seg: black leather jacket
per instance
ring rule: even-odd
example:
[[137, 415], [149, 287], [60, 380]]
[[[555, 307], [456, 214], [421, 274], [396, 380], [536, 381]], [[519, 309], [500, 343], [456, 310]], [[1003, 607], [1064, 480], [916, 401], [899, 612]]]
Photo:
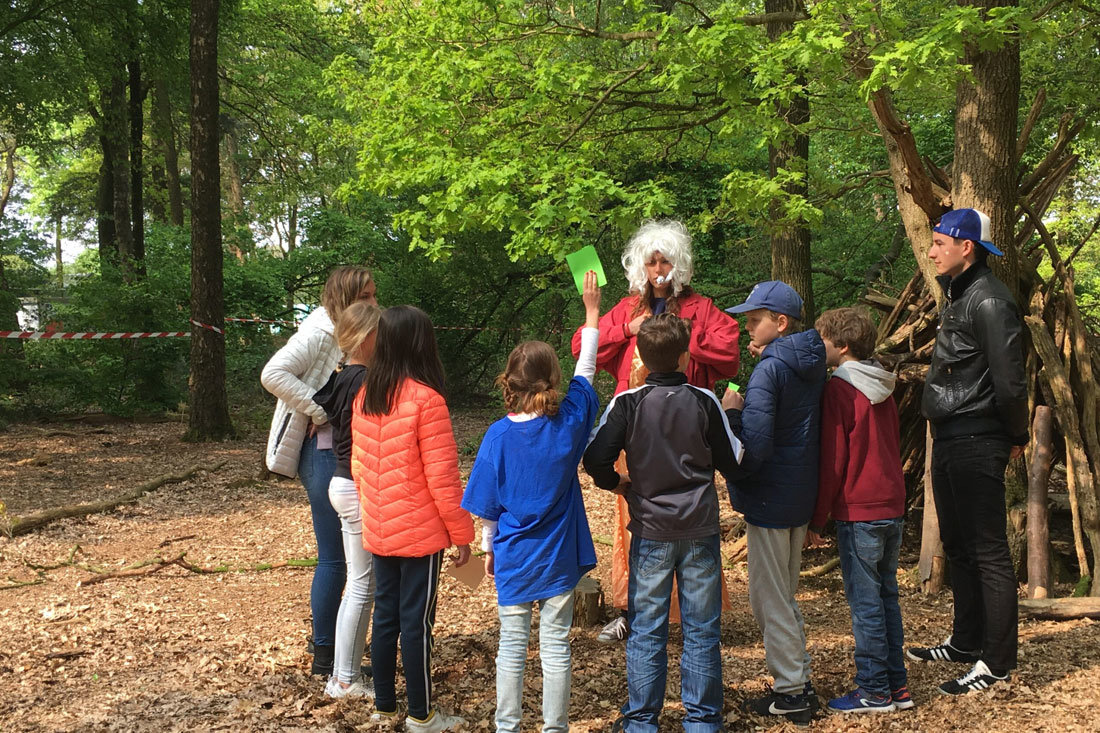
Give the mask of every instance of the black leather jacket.
[[975, 435], [1003, 435], [1015, 445], [1026, 445], [1028, 432], [1028, 409], [1022, 326], [1016, 303], [1006, 286], [983, 264], [975, 263], [954, 278], [942, 276], [937, 279], [947, 295], [947, 303], [941, 312], [936, 341], [922, 399], [922, 412], [932, 425], [933, 436], [938, 439]]

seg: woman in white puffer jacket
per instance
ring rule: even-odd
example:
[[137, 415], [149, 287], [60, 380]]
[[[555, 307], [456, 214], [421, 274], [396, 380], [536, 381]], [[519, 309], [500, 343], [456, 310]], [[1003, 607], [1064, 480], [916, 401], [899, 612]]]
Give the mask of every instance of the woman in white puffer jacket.
[[310, 503], [318, 560], [311, 587], [311, 605], [314, 654], [312, 673], [327, 676], [332, 672], [336, 619], [344, 586], [346, 569], [339, 517], [329, 501], [328, 489], [335, 467], [331, 432], [323, 409], [311, 399], [326, 382], [342, 357], [334, 332], [334, 324], [345, 307], [358, 300], [376, 304], [376, 286], [368, 268], [350, 266], [334, 269], [326, 282], [321, 298], [322, 304], [303, 321], [294, 335], [269, 361], [262, 371], [261, 382], [278, 400], [268, 438], [265, 462], [270, 471], [289, 477], [300, 476]]

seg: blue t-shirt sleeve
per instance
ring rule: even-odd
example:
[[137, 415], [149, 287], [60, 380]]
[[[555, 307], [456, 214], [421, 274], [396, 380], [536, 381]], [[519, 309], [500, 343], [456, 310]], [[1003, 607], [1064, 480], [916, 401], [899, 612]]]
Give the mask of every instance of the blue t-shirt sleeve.
[[500, 488], [504, 478], [502, 474], [503, 467], [499, 457], [498, 441], [487, 434], [481, 444], [465, 489], [461, 505], [466, 510], [480, 517], [494, 521], [498, 520], [504, 509], [500, 502]]
[[572, 424], [576, 424], [586, 440], [599, 414], [599, 401], [597, 393], [592, 385], [587, 379], [578, 376], [572, 379], [566, 394], [559, 407], [559, 414]]

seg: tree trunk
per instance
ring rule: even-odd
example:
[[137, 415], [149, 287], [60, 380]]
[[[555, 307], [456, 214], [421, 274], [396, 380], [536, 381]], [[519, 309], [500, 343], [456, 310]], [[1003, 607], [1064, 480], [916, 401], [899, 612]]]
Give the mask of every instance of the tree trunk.
[[[952, 200], [954, 208], [971, 207], [984, 212], [990, 217], [992, 242], [1005, 252], [1004, 257], [991, 257], [990, 263], [997, 275], [1020, 301], [1019, 259], [1014, 242], [1017, 192], [1016, 146], [1018, 141], [1017, 128], [1020, 88], [1020, 52], [1018, 39], [1014, 37], [997, 49], [981, 50], [977, 44], [967, 44], [962, 61], [971, 67], [971, 77], [961, 76], [957, 84], [954, 159], [952, 167]], [[958, 0], [958, 5], [980, 8], [984, 17], [990, 8], [1018, 6], [1018, 0]]]
[[288, 251], [293, 251], [297, 247], [298, 227], [298, 216], [299, 212], [297, 202], [289, 203], [287, 236], [288, 246]]
[[129, 160], [132, 226], [132, 249], [134, 273], [140, 278], [145, 278], [144, 212], [143, 191], [143, 168], [144, 94], [142, 89], [141, 68], [140, 61], [135, 58], [127, 63], [129, 78], [129, 111], [130, 133]]
[[245, 244], [243, 240], [244, 209], [243, 186], [238, 160], [239, 150], [233, 119], [225, 119], [226, 127], [223, 132], [225, 145], [225, 160], [224, 173], [226, 188], [226, 197], [231, 213], [229, 218], [230, 230], [225, 243], [229, 250], [240, 262], [244, 261]]
[[[937, 273], [935, 266], [928, 258], [928, 252], [932, 244], [931, 220], [937, 212], [935, 193], [923, 168], [916, 168], [920, 165], [911, 128], [898, 118], [889, 90], [884, 89], [874, 92], [868, 105], [883, 138], [898, 204], [899, 212], [917, 264], [923, 276], [925, 285], [937, 301], [937, 311], [943, 304], [945, 296], [935, 280]], [[939, 204], [939, 213], [947, 209]]]
[[235, 131], [233, 127], [233, 122], [230, 118], [227, 122], [227, 128], [224, 133], [225, 147], [225, 158], [226, 168], [225, 172], [227, 189], [227, 200], [231, 211], [234, 217], [238, 217], [244, 213], [243, 186], [238, 162], [239, 148]]
[[127, 113], [125, 86], [120, 67], [113, 76], [109, 86], [103, 95], [104, 157], [110, 160], [112, 201], [111, 209], [118, 250], [118, 265], [128, 274], [134, 261], [134, 246], [131, 225], [129, 156], [128, 152]]
[[1050, 551], [1048, 513], [1047, 505], [1049, 478], [1053, 455], [1053, 420], [1051, 408], [1044, 405], [1036, 406], [1033, 424], [1031, 459], [1028, 478], [1027, 529], [1027, 564], [1028, 598], [1047, 598], [1050, 588]]
[[55, 220], [55, 264], [57, 284], [60, 288], [64, 288], [63, 252], [62, 247], [62, 219], [58, 215]]
[[[17, 148], [17, 141], [13, 136], [4, 140], [3, 182], [0, 186], [0, 222], [2, 222], [5, 210], [14, 188], [15, 178], [15, 170], [14, 161]], [[11, 309], [6, 307], [0, 308], [0, 330], [18, 330], [18, 320], [19, 300], [13, 296]], [[4, 338], [0, 344], [0, 356], [21, 359], [24, 355], [24, 344], [20, 338], [13, 343]], [[8, 289], [4, 264], [4, 258], [0, 252], [0, 293], [6, 293]], [[26, 374], [25, 370], [17, 370], [15, 374], [17, 379]]]
[[931, 477], [932, 441], [930, 426], [926, 426], [926, 441], [923, 508], [921, 546], [919, 565], [920, 578], [923, 592], [927, 594], [937, 594], [942, 590], [945, 578], [946, 564], [940, 532]]
[[101, 271], [106, 272], [118, 262], [118, 246], [113, 207], [114, 198], [113, 183], [114, 177], [111, 156], [107, 153], [110, 147], [105, 130], [100, 135], [100, 142], [103, 153], [100, 167], [96, 198], [96, 208], [98, 240], [98, 249]]
[[3, 171], [3, 182], [0, 186], [0, 221], [2, 221], [8, 203], [12, 192], [14, 188], [15, 176], [15, 171], [14, 160], [17, 147], [16, 139], [14, 137], [4, 140], [5, 145], [3, 151], [4, 158]]
[[[219, 103], [217, 56], [219, 0], [191, 0], [190, 40], [192, 196], [191, 241], [192, 259], [190, 310], [193, 320], [224, 330], [223, 273], [222, 259], [218, 117]], [[192, 324], [191, 333], [189, 396], [190, 406], [188, 440], [219, 440], [234, 434], [229, 414], [225, 384], [225, 340], [223, 334]]]
[[163, 80], [158, 75], [153, 82], [153, 92], [152, 109], [154, 120], [154, 132], [162, 149], [169, 210], [169, 221], [176, 226], [183, 226], [184, 219], [182, 190], [180, 180], [178, 154], [168, 94]]
[[[804, 300], [803, 317], [806, 323], [812, 324], [816, 315], [813, 295], [810, 250], [811, 232], [804, 222], [775, 223], [771, 235], [772, 266], [771, 275], [773, 279], [784, 281], [796, 290]], [[803, 129], [810, 117], [808, 98], [803, 94], [795, 94], [788, 102], [779, 101], [776, 106], [777, 115], [789, 129], [780, 140], [769, 146], [769, 168], [772, 179], [780, 170], [801, 173], [801, 178], [784, 186], [784, 193], [789, 196], [806, 197], [808, 192], [808, 170], [809, 136]], [[765, 0], [765, 12], [794, 12], [802, 8], [799, 0]], [[767, 23], [767, 34], [772, 41], [793, 30], [793, 21]], [[770, 208], [772, 222], [787, 222], [788, 216], [780, 201], [774, 201]], [[793, 83], [804, 86], [804, 79], [800, 77]]]

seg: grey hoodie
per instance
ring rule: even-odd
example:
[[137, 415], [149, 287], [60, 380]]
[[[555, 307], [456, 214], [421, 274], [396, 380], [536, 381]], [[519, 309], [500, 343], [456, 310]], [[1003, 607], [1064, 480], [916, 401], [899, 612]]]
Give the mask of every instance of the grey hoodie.
[[876, 360], [870, 360], [844, 362], [835, 369], [833, 376], [839, 378], [848, 383], [865, 395], [872, 404], [879, 404], [885, 400], [893, 394], [896, 382], [896, 375], [885, 369]]

